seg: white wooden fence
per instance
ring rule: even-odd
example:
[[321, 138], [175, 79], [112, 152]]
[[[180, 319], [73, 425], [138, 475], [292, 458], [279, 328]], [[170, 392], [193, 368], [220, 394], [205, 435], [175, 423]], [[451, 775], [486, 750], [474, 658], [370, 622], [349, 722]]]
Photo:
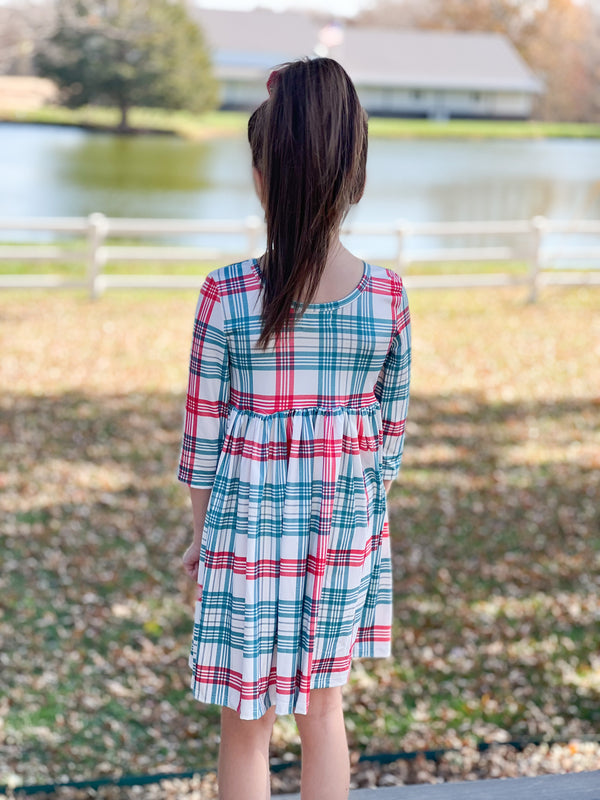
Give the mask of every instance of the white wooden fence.
[[[540, 286], [553, 284], [566, 285], [600, 285], [600, 245], [582, 246], [578, 243], [553, 247], [547, 245], [547, 238], [553, 234], [560, 234], [563, 242], [571, 235], [600, 236], [600, 220], [558, 221], [537, 217], [531, 220], [503, 221], [411, 223], [403, 220], [395, 224], [366, 224], [346, 225], [342, 232], [348, 235], [396, 237], [395, 261], [409, 288], [455, 288], [491, 286], [528, 285], [530, 301], [535, 301]], [[57, 244], [32, 244], [0, 245], [0, 261], [86, 262], [85, 278], [73, 279], [59, 275], [20, 275], [0, 274], [0, 288], [48, 288], [87, 287], [91, 296], [96, 297], [109, 288], [196, 288], [202, 283], [203, 275], [157, 275], [105, 274], [104, 267], [110, 262], [209, 262], [218, 263], [259, 254], [264, 236], [264, 223], [256, 216], [241, 221], [219, 220], [146, 219], [108, 218], [99, 212], [85, 218], [63, 218], [0, 219], [0, 231], [20, 232], [24, 231], [76, 235], [86, 239], [87, 247], [77, 250]], [[177, 246], [167, 243], [150, 245], [112, 244], [107, 242], [124, 237], [149, 238], [191, 234], [243, 235], [246, 244], [242, 251], [192, 246]], [[526, 262], [527, 274], [503, 273], [417, 274], [414, 264], [468, 262]], [[506, 244], [490, 246], [454, 246], [411, 249], [411, 240], [417, 237], [464, 238], [486, 236], [511, 238]], [[560, 270], [555, 267], [560, 261], [568, 261], [570, 269]], [[575, 270], [571, 266], [584, 261], [586, 268]]]

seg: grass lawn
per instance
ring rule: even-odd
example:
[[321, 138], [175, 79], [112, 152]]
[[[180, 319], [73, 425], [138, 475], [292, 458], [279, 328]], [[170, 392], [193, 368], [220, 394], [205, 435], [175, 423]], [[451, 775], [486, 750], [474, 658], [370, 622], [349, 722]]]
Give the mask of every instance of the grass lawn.
[[[402, 138], [600, 138], [600, 124], [529, 121], [461, 120], [440, 121], [424, 119], [407, 119], [372, 117], [369, 121], [369, 132], [372, 137]], [[248, 112], [216, 111], [201, 115], [183, 111], [169, 111], [160, 109], [134, 108], [130, 114], [130, 126], [134, 129], [173, 133], [190, 138], [210, 138], [231, 135], [246, 135]], [[74, 109], [49, 105], [33, 111], [0, 111], [0, 120], [50, 124], [84, 126], [113, 129], [119, 124], [119, 113], [118, 109], [90, 106]]]
[[[134, 129], [171, 133], [191, 138], [209, 138], [227, 135], [245, 135], [248, 117], [248, 113], [217, 111], [199, 115], [188, 112], [145, 108], [133, 108], [130, 113], [129, 124]], [[77, 109], [48, 105], [36, 110], [12, 112], [0, 111], [0, 120], [32, 123], [83, 126], [113, 130], [118, 126], [120, 115], [119, 109], [96, 106], [87, 106]]]
[[[354, 755], [442, 747], [468, 747], [481, 740], [556, 739], [567, 742], [573, 755], [600, 734], [600, 666], [597, 653], [600, 604], [600, 326], [597, 290], [546, 288], [536, 306], [525, 304], [525, 289], [412, 292], [414, 379], [403, 470], [389, 498], [395, 578], [393, 659], [357, 662], [345, 694], [349, 739]], [[0, 292], [0, 546], [2, 554], [0, 632], [4, 643], [0, 676], [0, 785], [12, 775], [26, 783], [198, 768], [215, 765], [218, 746], [218, 711], [196, 703], [189, 691], [188, 655], [194, 590], [179, 564], [190, 537], [191, 517], [186, 492], [175, 480], [195, 292], [114, 292], [93, 303], [81, 292]], [[300, 752], [292, 720], [279, 718], [273, 739], [273, 758]], [[455, 774], [467, 774], [457, 760]]]
[[374, 118], [369, 119], [369, 132], [372, 137], [389, 138], [463, 138], [482, 139], [486, 138], [503, 139], [582, 138], [600, 138], [600, 124], [530, 121], [464, 120], [457, 119], [445, 121], [418, 119]]
[[[418, 275], [478, 274], [500, 273], [509, 274], [518, 278], [525, 278], [532, 267], [525, 261], [488, 262], [475, 261], [431, 262], [410, 264], [405, 274]], [[102, 275], [156, 275], [167, 276], [171, 275], [184, 276], [204, 276], [218, 264], [209, 262], [175, 262], [111, 261], [102, 268]], [[87, 252], [80, 247], [71, 247], [72, 251], [80, 254], [80, 260], [60, 262], [46, 261], [0, 261], [0, 275], [53, 275], [74, 281], [85, 281]], [[382, 266], [395, 268], [394, 262], [378, 261]], [[230, 257], [231, 262], [244, 256], [232, 253]], [[228, 260], [225, 256], [223, 263]]]

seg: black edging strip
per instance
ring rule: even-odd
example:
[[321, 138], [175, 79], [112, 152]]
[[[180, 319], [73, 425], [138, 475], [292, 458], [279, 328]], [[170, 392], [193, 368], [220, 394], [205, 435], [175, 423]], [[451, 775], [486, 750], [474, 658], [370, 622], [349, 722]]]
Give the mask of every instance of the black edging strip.
[[[13, 787], [8, 785], [0, 786], [0, 794], [6, 794], [10, 791], [16, 796], [43, 793], [53, 793], [62, 788], [98, 789], [103, 786], [131, 786], [155, 784], [168, 779], [190, 779], [197, 775], [202, 776], [216, 770], [208, 768], [203, 769], [142, 775], [126, 775], [119, 778], [100, 778], [88, 780], [17, 786]], [[359, 763], [371, 763], [388, 764], [401, 760], [414, 760], [419, 757], [432, 761], [438, 761], [444, 754], [452, 752], [460, 752], [460, 748], [441, 748], [417, 751], [363, 755], [359, 759]], [[528, 745], [542, 745], [566, 744], [564, 741], [538, 739], [536, 740], [516, 740], [504, 742], [479, 742], [475, 747], [480, 753], [495, 747], [512, 747], [521, 752]], [[276, 773], [301, 765], [301, 760], [272, 762], [269, 771]], [[589, 741], [586, 737], [577, 741]], [[595, 737], [592, 741], [598, 741]]]
[[97, 789], [103, 786], [130, 786], [154, 784], [163, 780], [176, 778], [181, 779], [191, 778], [197, 775], [203, 775], [213, 770], [207, 769], [193, 770], [182, 772], [169, 772], [146, 775], [126, 775], [119, 778], [100, 778], [78, 781], [72, 781], [11, 787], [7, 785], [0, 786], [0, 793], [7, 794], [10, 789], [15, 796], [22, 795], [31, 795], [44, 792], [53, 793], [62, 788], [88, 788]]

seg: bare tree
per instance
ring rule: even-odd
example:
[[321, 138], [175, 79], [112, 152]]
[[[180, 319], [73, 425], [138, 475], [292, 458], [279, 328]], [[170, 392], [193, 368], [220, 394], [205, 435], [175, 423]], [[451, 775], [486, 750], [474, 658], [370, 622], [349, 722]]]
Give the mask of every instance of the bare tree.
[[429, 18], [433, 12], [434, 3], [429, 0], [404, 0], [400, 3], [396, 0], [381, 0], [375, 6], [360, 13], [355, 20], [355, 24], [362, 26], [380, 27], [385, 26], [400, 28], [422, 28], [424, 20]]
[[33, 2], [29, 0], [16, 1], [0, 7], [0, 74], [11, 75], [33, 75], [33, 57], [39, 44], [53, 25], [55, 14], [54, 7], [51, 2]]
[[538, 112], [541, 117], [547, 119], [561, 119], [575, 121], [590, 121], [594, 119], [593, 96], [593, 61], [595, 48], [591, 46], [595, 21], [594, 14], [588, 6], [578, 5], [568, 0], [546, 0], [545, 5], [536, 13], [534, 35], [524, 44], [522, 50], [524, 57], [545, 83], [546, 91], [539, 101]]
[[600, 121], [600, 2], [599, 0], [596, 13], [593, 13], [591, 17], [591, 29], [587, 38], [586, 45], [587, 54], [586, 59], [589, 66], [589, 82], [591, 87], [590, 108], [590, 118], [596, 121]]

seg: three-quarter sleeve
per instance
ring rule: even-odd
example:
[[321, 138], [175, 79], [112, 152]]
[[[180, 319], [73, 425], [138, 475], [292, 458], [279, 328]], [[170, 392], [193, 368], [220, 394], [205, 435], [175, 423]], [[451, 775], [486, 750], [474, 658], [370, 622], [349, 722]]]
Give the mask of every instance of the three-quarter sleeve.
[[404, 445], [406, 418], [408, 409], [411, 360], [411, 338], [410, 315], [406, 292], [400, 278], [394, 274], [393, 307], [394, 331], [388, 353], [377, 380], [374, 393], [381, 407], [382, 435], [381, 471], [383, 480], [394, 479], [399, 472]]
[[195, 488], [212, 488], [218, 460], [225, 436], [225, 424], [227, 419], [230, 387], [228, 350], [224, 322], [223, 308], [216, 281], [208, 275], [202, 286], [196, 310], [191, 351], [183, 436], [178, 475], [179, 480]]

